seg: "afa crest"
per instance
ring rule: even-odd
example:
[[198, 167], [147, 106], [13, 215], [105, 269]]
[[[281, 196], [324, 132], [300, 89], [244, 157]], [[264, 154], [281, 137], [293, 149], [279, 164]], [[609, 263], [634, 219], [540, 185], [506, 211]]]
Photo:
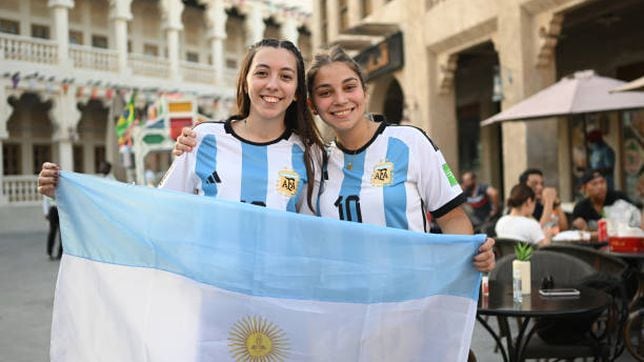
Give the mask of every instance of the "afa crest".
[[278, 176], [277, 191], [283, 195], [288, 197], [292, 197], [296, 195], [298, 189], [300, 177], [296, 171], [290, 170], [283, 170], [279, 172]]
[[386, 161], [377, 164], [374, 168], [371, 178], [371, 182], [373, 186], [379, 186], [381, 187], [389, 185], [393, 182], [393, 171], [394, 165], [390, 162]]

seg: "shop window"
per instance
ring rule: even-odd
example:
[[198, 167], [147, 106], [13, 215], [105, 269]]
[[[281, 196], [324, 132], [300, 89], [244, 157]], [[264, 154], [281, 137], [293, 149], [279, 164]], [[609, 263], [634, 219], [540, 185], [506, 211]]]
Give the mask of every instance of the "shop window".
[[50, 29], [49, 27], [44, 25], [32, 24], [31, 27], [31, 36], [34, 38], [46, 39], [50, 39]]
[[83, 33], [80, 31], [70, 30], [69, 33], [69, 40], [70, 44], [81, 45], [83, 44]]
[[33, 145], [32, 151], [33, 153], [33, 171], [36, 175], [40, 171], [43, 163], [46, 162], [51, 161], [51, 145], [47, 144], [45, 145], [41, 144]]
[[480, 169], [481, 142], [480, 141], [480, 106], [478, 102], [472, 104], [464, 105], [457, 108], [458, 130], [458, 146], [459, 166], [462, 171], [466, 170], [478, 172]]
[[97, 48], [107, 49], [108, 47], [108, 40], [106, 36], [100, 35], [92, 35], [92, 47]]
[[20, 31], [19, 23], [20, 22], [11, 20], [5, 19], [0, 19], [0, 32], [18, 35]]
[[6, 143], [2, 145], [3, 155], [3, 171], [4, 175], [18, 175], [22, 174], [21, 163], [21, 144], [14, 144]]
[[641, 206], [644, 199], [644, 111], [638, 111], [624, 112], [622, 116], [623, 130], [622, 129], [623, 139], [622, 143], [623, 173], [624, 186], [623, 190], [633, 201]]
[[95, 146], [94, 149], [94, 169], [97, 173], [99, 169], [102, 162], [106, 161], [106, 150], [105, 146]]
[[151, 44], [144, 44], [143, 51], [144, 54], [147, 55], [157, 57], [159, 53], [159, 49], [158, 46]]
[[186, 53], [186, 60], [189, 62], [198, 63], [199, 61], [199, 54], [195, 52], [189, 52], [191, 51], [187, 52]]
[[590, 168], [600, 168], [604, 170], [604, 175], [607, 180], [609, 188], [620, 188], [614, 184], [615, 176], [615, 156], [614, 149], [605, 142], [609, 131], [609, 120], [605, 114], [590, 114], [583, 116], [579, 116], [573, 117], [571, 121], [570, 138], [570, 150], [572, 169], [572, 178], [573, 194], [576, 199], [582, 199], [583, 195], [579, 187], [581, 178], [586, 170]]
[[83, 164], [84, 154], [83, 146], [79, 145], [75, 145], [73, 148], [73, 168], [74, 172], [82, 173], [84, 170]]

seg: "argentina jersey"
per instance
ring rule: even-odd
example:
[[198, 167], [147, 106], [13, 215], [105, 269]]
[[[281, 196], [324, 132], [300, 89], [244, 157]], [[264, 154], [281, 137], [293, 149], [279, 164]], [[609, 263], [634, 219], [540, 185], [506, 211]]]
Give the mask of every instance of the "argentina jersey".
[[440, 217], [459, 205], [464, 201], [464, 194], [441, 153], [421, 130], [414, 127], [392, 125], [382, 122], [372, 140], [361, 149], [354, 151], [345, 150], [334, 142], [328, 149], [327, 179], [324, 183], [320, 194], [318, 210], [321, 216], [417, 231], [427, 231], [425, 211], [430, 210], [434, 217]]
[[306, 204], [307, 177], [304, 159], [304, 148], [298, 136], [288, 131], [278, 139], [265, 143], [255, 143], [242, 139], [233, 131], [230, 120], [225, 122], [203, 123], [195, 127], [197, 145], [192, 152], [185, 153], [175, 160], [158, 187], [167, 189], [207, 196], [226, 200], [239, 201], [275, 209], [311, 213]]

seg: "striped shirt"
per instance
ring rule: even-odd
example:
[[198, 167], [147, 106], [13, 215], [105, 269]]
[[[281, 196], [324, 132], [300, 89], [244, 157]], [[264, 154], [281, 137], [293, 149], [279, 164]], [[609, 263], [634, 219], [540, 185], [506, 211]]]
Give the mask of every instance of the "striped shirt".
[[[306, 194], [308, 180], [304, 160], [304, 145], [298, 136], [288, 130], [277, 139], [264, 143], [255, 143], [242, 138], [233, 131], [230, 119], [225, 122], [203, 123], [195, 127], [197, 144], [193, 152], [187, 152], [175, 160], [158, 187], [228, 200], [239, 201], [281, 210], [296, 212], [313, 213], [308, 207]], [[315, 206], [315, 197], [312, 201]]]
[[417, 231], [427, 231], [425, 212], [429, 209], [434, 217], [440, 217], [464, 202], [465, 197], [456, 179], [441, 153], [423, 131], [415, 127], [391, 125], [383, 122], [372, 139], [361, 149], [354, 151], [346, 150], [334, 142], [328, 150], [328, 163], [325, 169], [329, 179], [324, 182], [320, 196], [318, 209], [321, 216]]

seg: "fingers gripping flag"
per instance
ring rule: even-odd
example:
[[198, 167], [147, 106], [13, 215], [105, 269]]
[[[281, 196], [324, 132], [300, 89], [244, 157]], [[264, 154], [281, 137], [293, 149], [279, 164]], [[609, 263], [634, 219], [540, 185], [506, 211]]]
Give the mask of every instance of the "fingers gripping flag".
[[234, 202], [117, 183], [95, 177], [62, 172], [57, 192], [65, 254], [61, 263], [55, 295], [50, 352], [52, 361], [449, 361], [466, 361], [473, 328], [480, 275], [470, 263], [484, 236], [438, 236], [295, 214]]

